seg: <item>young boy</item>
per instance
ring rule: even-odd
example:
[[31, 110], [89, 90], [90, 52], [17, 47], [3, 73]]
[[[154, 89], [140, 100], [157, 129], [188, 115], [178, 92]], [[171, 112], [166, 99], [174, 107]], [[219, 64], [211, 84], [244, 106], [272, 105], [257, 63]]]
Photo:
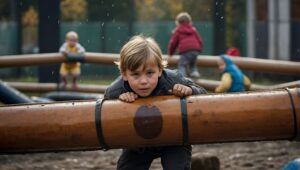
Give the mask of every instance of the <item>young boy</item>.
[[178, 65], [178, 70], [183, 76], [187, 76], [187, 69], [190, 68], [190, 74], [188, 75], [194, 78], [198, 78], [200, 77], [200, 73], [198, 72], [197, 65], [197, 58], [198, 54], [202, 51], [202, 40], [199, 33], [198, 32], [195, 27], [192, 26], [192, 21], [191, 17], [188, 13], [184, 12], [178, 14], [175, 21], [176, 23], [176, 27], [174, 31], [173, 32], [172, 36], [168, 45], [168, 53], [170, 57], [174, 54], [174, 53], [177, 48], [180, 55], [180, 59]]
[[221, 84], [217, 87], [216, 87], [215, 91], [216, 93], [229, 92], [242, 92], [250, 89], [251, 82], [249, 78], [245, 75], [242, 72], [232, 61], [227, 55], [221, 55], [219, 60], [218, 61], [218, 67], [220, 71], [221, 72], [222, 72]]
[[[78, 35], [76, 32], [72, 31], [71, 31], [66, 34], [66, 42], [60, 47], [59, 52], [61, 53], [66, 57], [70, 55], [83, 55], [85, 51], [84, 47], [81, 46], [78, 42]], [[64, 89], [67, 85], [67, 75], [70, 74], [72, 75], [72, 87], [75, 88], [77, 87], [77, 78], [79, 77], [80, 73], [80, 63], [78, 62], [69, 62], [65, 63], [62, 63], [60, 69], [60, 73], [61, 79], [63, 83], [63, 87]]]
[[[200, 87], [176, 72], [163, 68], [167, 65], [163, 61], [161, 51], [157, 43], [151, 38], [140, 36], [135, 36], [122, 47], [118, 64], [120, 70], [121, 76], [114, 81], [107, 89], [104, 95], [104, 99], [119, 99], [125, 102], [133, 102], [138, 98], [142, 98], [151, 96], [168, 95], [175, 95], [180, 97], [198, 94], [202, 94], [207, 92], [201, 87]], [[176, 146], [152, 147], [129, 149], [124, 149], [118, 161], [117, 168], [118, 170], [149, 169], [152, 161], [156, 158], [161, 157], [162, 165], [164, 169], [181, 170], [186, 170], [190, 169], [191, 161], [191, 145], [186, 146]]]

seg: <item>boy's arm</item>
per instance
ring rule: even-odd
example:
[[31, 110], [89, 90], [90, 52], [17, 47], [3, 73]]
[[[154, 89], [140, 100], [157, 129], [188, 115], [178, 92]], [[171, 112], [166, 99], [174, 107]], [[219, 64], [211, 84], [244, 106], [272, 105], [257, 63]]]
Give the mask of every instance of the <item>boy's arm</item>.
[[196, 84], [190, 80], [187, 81], [189, 81], [188, 85], [192, 90], [192, 95], [202, 94], [206, 94], [207, 92], [204, 88]]
[[105, 90], [104, 95], [104, 99], [118, 99], [120, 95], [117, 90], [114, 90], [110, 87], [109, 87]]
[[121, 76], [118, 77], [118, 78], [113, 81], [105, 91], [104, 94], [104, 99], [118, 99], [120, 95], [126, 92], [127, 92], [123, 87], [122, 83], [123, 83]]
[[225, 92], [231, 87], [232, 81], [231, 75], [228, 73], [224, 73], [222, 76], [220, 85], [217, 87], [216, 87], [215, 91], [216, 93], [220, 93]]
[[244, 84], [245, 88], [248, 92], [249, 89], [250, 91], [251, 81], [245, 74], [244, 76]]
[[177, 79], [180, 81], [177, 83], [185, 85], [191, 88], [192, 90], [192, 95], [202, 94], [206, 94], [207, 92], [204, 88], [198, 85], [191, 80], [182, 76], [182, 75], [177, 73]]

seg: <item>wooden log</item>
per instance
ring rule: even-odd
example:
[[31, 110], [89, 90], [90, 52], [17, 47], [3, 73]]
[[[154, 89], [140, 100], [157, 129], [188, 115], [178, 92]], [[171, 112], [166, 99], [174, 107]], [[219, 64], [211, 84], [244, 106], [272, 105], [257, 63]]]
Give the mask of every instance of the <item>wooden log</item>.
[[0, 107], [0, 153], [13, 153], [80, 150], [110, 149], [119, 148], [174, 145], [189, 144], [199, 144], [221, 142], [255, 141], [266, 140], [299, 140], [300, 136], [300, 89], [274, 91], [213, 95], [205, 95], [191, 96], [185, 99], [172, 96], [162, 96], [150, 98], [139, 99], [132, 103], [125, 103], [118, 100], [79, 101], [43, 104], [34, 104]]
[[[213, 91], [214, 92], [217, 86], [218, 87], [220, 85], [220, 81], [212, 80], [198, 79], [200, 80], [195, 80], [194, 82], [209, 91]], [[264, 90], [268, 90], [270, 88], [267, 86], [259, 85], [255, 84], [251, 84], [250, 91]]]
[[[6, 82], [8, 85], [20, 91], [25, 92], [40, 92], [61, 91], [73, 91], [77, 92], [96, 93], [104, 93], [106, 89], [109, 86], [105, 85], [87, 85], [79, 84], [77, 88], [73, 89], [70, 85], [65, 88], [61, 88], [57, 85], [59, 84], [51, 83], [43, 83], [23, 82]], [[271, 90], [289, 88], [299, 88], [300, 86], [300, 81], [292, 81], [294, 82], [290, 82], [274, 85], [268, 86], [255, 84], [251, 84], [250, 91], [265, 90]], [[207, 90], [210, 91], [214, 91], [216, 87], [220, 84], [220, 81], [203, 79], [198, 79], [193, 81]]]
[[[294, 81], [292, 82], [283, 83], [269, 86], [264, 85], [252, 84], [251, 83], [250, 91], [267, 90], [285, 89], [286, 88], [299, 88], [300, 86], [300, 81]], [[212, 80], [198, 79], [200, 80], [195, 80], [194, 82], [209, 91], [214, 91], [216, 87], [220, 85], [220, 81]]]
[[268, 88], [273, 90], [276, 89], [293, 88], [297, 88], [300, 87], [300, 82], [299, 80], [297, 81], [290, 82], [274, 85], [273, 85]]
[[[77, 57], [72, 56], [70, 57], [65, 57], [58, 53], [20, 55], [0, 56], [0, 67], [9, 67], [28, 66], [46, 64], [51, 64], [64, 62], [71, 61], [77, 61], [89, 63], [100, 64], [114, 64], [114, 62], [118, 60], [119, 54], [100, 53], [96, 53], [86, 52], [85, 56]], [[234, 63], [244, 70], [248, 70], [264, 72], [268, 72], [290, 74], [300, 74], [300, 62], [296, 62], [277, 60], [272, 60], [243, 57], [236, 58], [232, 58]], [[197, 61], [198, 66], [203, 67], [217, 67], [218, 56], [209, 56], [199, 55]], [[180, 56], [173, 56], [172, 58], [168, 58], [164, 54], [164, 58], [168, 60], [169, 65], [177, 65]]]

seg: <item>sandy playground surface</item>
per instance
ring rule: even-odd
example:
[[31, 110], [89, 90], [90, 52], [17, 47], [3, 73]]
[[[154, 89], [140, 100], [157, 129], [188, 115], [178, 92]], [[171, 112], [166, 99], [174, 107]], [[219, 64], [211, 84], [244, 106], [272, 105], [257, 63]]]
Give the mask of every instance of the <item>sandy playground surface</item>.
[[[280, 141], [271, 141], [267, 142], [255, 142], [233, 143], [212, 144], [206, 145], [193, 145], [193, 155], [202, 154], [206, 154], [219, 157], [221, 165], [221, 170], [257, 170], [280, 169], [282, 168], [284, 164], [293, 159], [300, 157], [300, 142]], [[31, 170], [36, 170], [40, 169], [47, 170], [53, 169], [64, 170], [74, 169], [101, 170], [111, 170], [116, 169], [116, 163], [121, 152], [120, 148], [103, 152], [105, 151], [86, 151], [51, 153], [20, 154], [14, 155], [0, 155], [0, 170], [18, 170], [22, 169]], [[152, 163], [151, 170], [162, 170], [159, 158]]]

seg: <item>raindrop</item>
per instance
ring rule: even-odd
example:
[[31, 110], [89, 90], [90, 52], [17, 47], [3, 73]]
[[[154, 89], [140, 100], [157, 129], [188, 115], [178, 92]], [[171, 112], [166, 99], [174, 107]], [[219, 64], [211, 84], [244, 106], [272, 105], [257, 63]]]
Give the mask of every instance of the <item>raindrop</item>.
[[112, 4], [112, 7], [114, 7], [114, 4]]
[[225, 17], [222, 16], [219, 18], [223, 19]]
[[119, 25], [118, 27], [119, 31], [121, 28]]
[[107, 17], [108, 16], [111, 14], [107, 13]]

